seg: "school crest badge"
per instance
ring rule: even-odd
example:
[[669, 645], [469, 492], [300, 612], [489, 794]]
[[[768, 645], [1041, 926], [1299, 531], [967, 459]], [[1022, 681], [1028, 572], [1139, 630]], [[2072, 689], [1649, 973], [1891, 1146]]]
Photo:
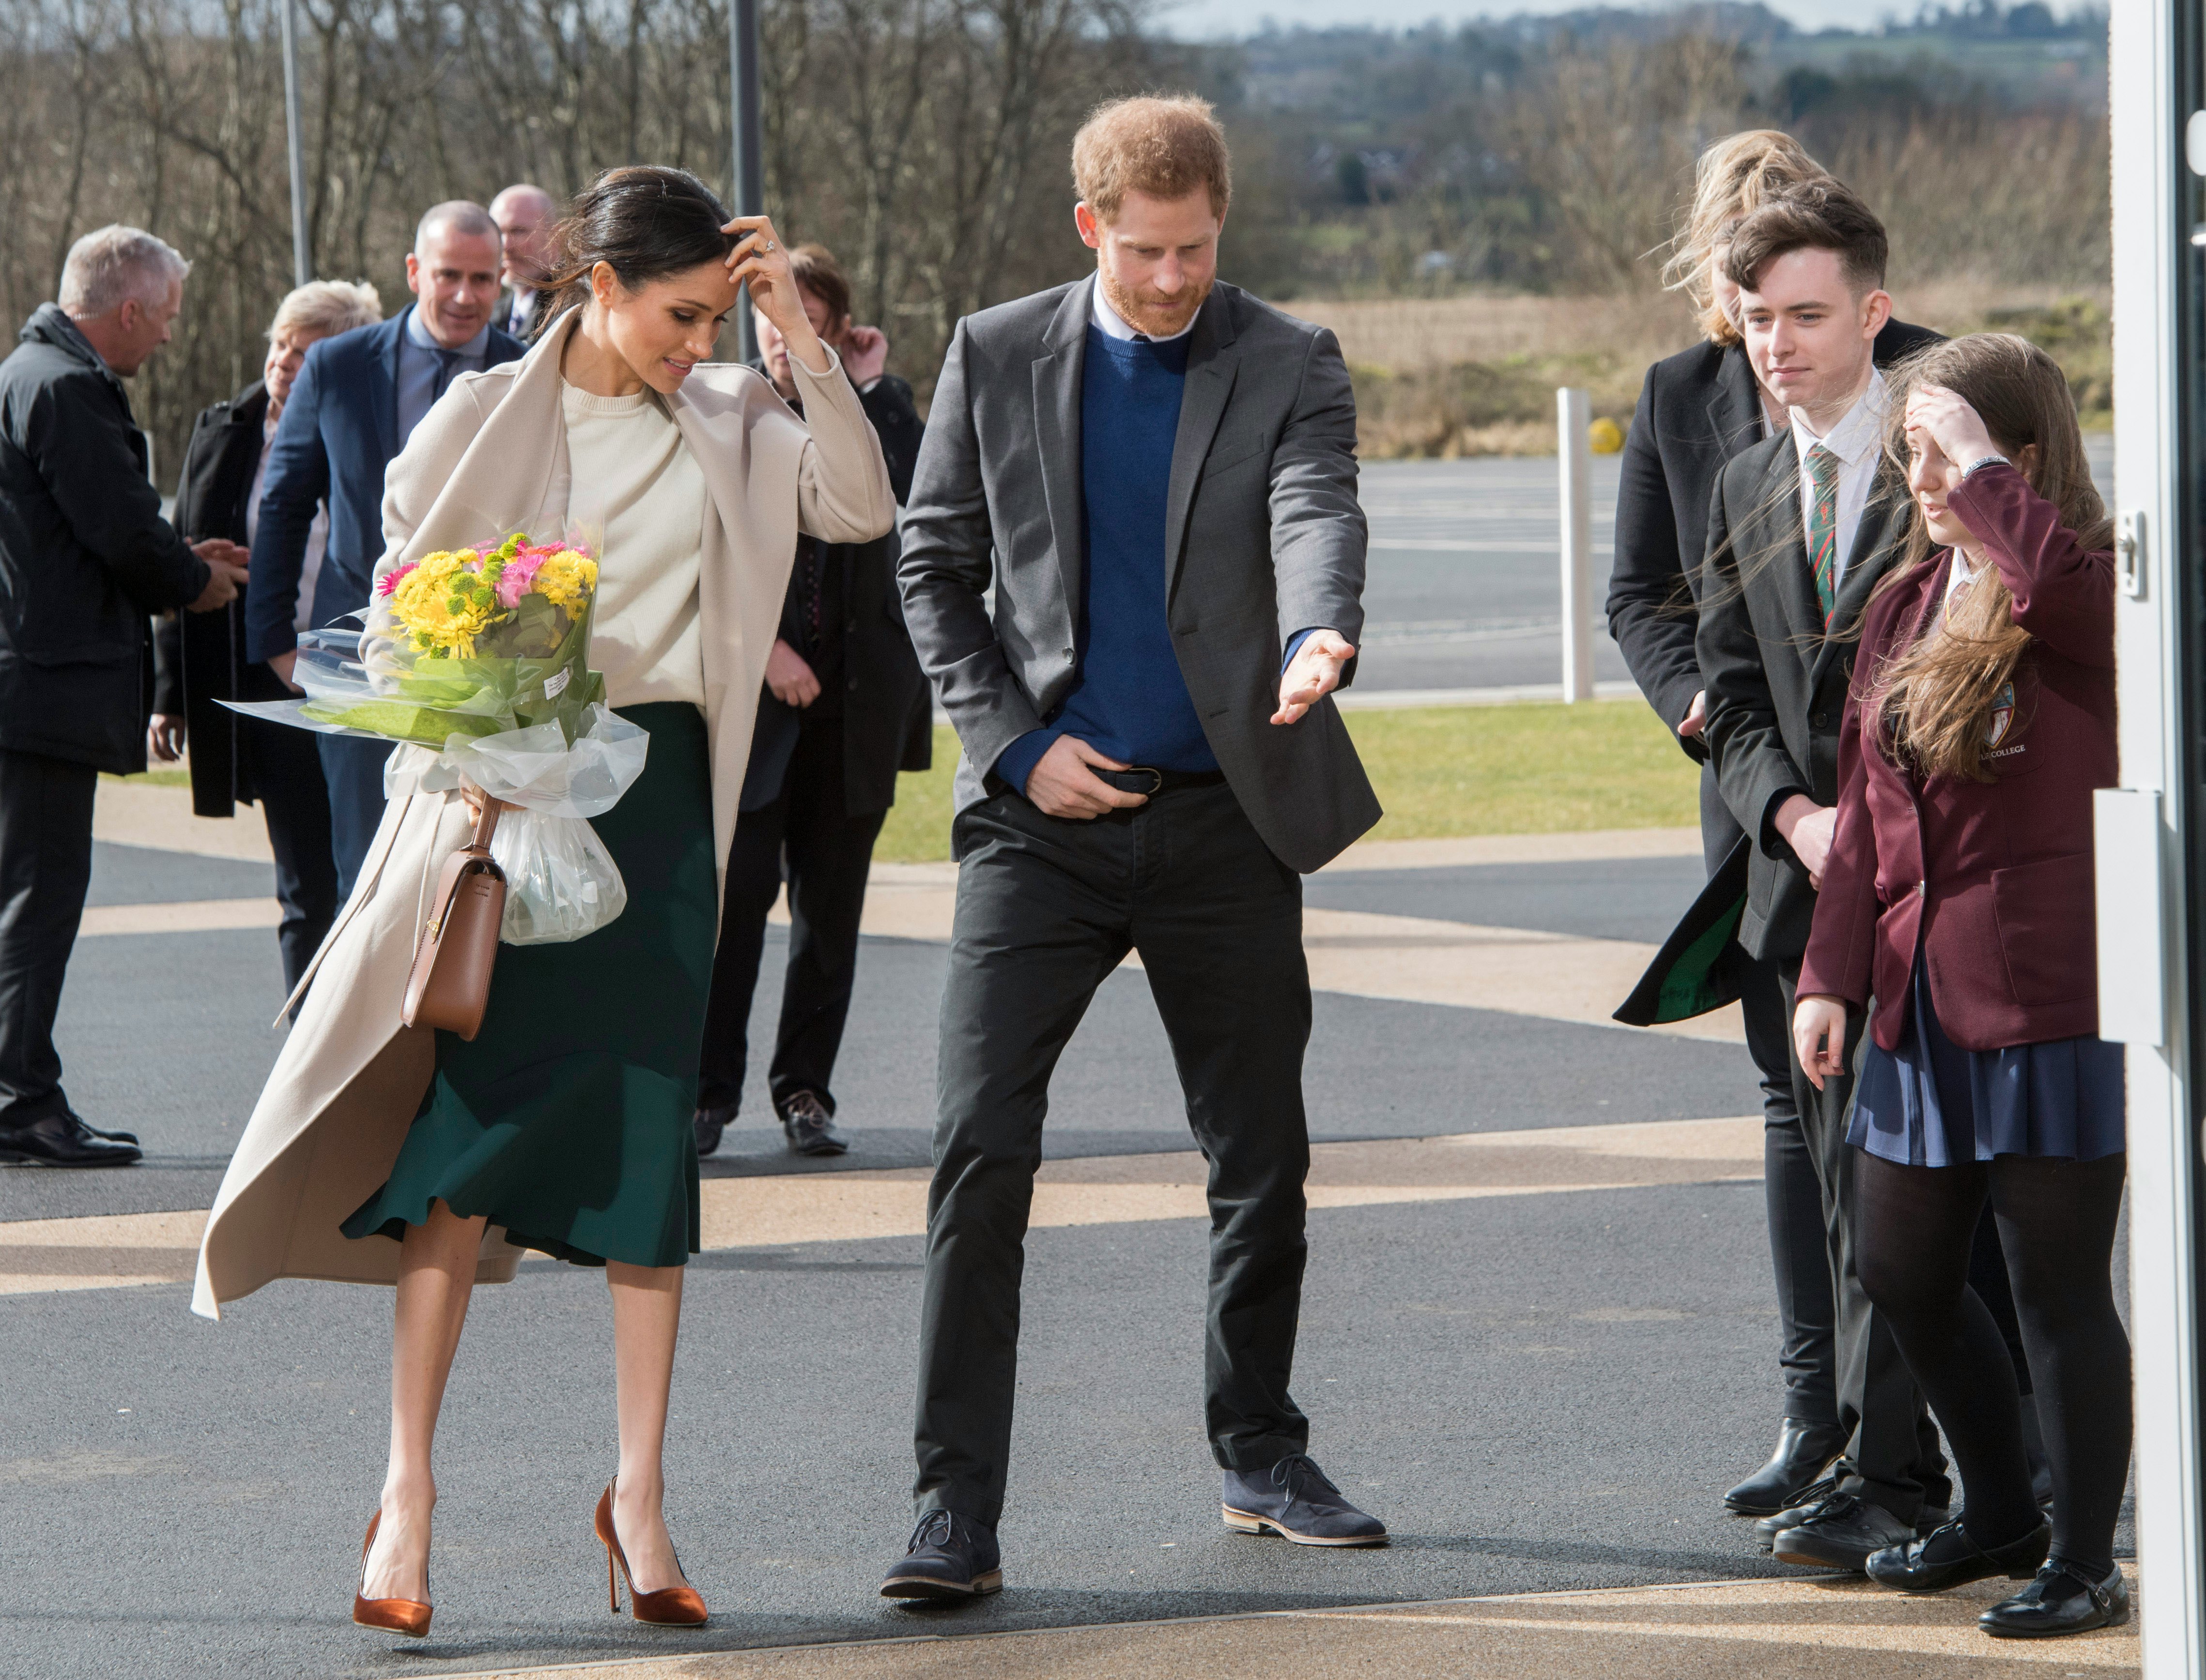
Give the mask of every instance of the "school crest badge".
[[1990, 710], [1986, 742], [1987, 747], [1997, 747], [2011, 727], [2015, 705], [2014, 685], [2011, 681], [2004, 684], [1994, 698]]

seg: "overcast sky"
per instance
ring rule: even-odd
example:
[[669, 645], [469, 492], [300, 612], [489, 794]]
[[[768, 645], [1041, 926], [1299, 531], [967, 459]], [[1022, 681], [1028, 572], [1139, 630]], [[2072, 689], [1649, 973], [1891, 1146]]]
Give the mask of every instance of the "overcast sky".
[[[1243, 35], [1260, 30], [1267, 20], [1284, 27], [1359, 23], [1391, 27], [1415, 26], [1437, 18], [1452, 25], [1480, 17], [1568, 11], [1587, 4], [1587, 0], [1183, 0], [1175, 6], [1166, 0], [1157, 20], [1172, 33], [1189, 39]], [[1864, 21], [1887, 15], [1911, 15], [1917, 8], [1911, 0], [1904, 4], [1859, 0], [1767, 0], [1772, 9], [1802, 27], [1816, 28], [1837, 25], [1861, 27]], [[2054, 10], [2064, 13], [2073, 9], [2055, 0]]]

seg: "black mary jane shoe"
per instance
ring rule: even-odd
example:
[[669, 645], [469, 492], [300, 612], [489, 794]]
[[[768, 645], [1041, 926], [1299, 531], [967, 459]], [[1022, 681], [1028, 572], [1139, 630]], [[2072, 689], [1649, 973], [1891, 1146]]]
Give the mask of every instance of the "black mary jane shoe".
[[1935, 1593], [1998, 1576], [2027, 1581], [2046, 1559], [2051, 1541], [2051, 1524], [2043, 1521], [2022, 1538], [1998, 1547], [1983, 1548], [1967, 1534], [1961, 1521], [1954, 1520], [1939, 1528], [1925, 1539], [1879, 1551], [1866, 1559], [1865, 1573], [1878, 1584], [1909, 1593]]
[[1724, 1507], [1735, 1515], [1763, 1518], [1811, 1501], [1810, 1489], [1824, 1478], [1827, 1468], [1845, 1448], [1845, 1437], [1831, 1428], [1786, 1418], [1768, 1463], [1723, 1496]]
[[2131, 1614], [2128, 1586], [2118, 1564], [2102, 1581], [2091, 1581], [2072, 1564], [2049, 1561], [2022, 1591], [1988, 1609], [1978, 1617], [1978, 1625], [1986, 1634], [2002, 1638], [2036, 1638], [2075, 1634], [2124, 1624]]

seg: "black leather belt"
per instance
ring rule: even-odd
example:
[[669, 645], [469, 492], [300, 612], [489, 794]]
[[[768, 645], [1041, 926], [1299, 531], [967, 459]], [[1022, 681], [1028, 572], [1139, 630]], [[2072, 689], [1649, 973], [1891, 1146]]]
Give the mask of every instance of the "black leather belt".
[[1121, 791], [1147, 795], [1219, 785], [1225, 780], [1223, 771], [1194, 772], [1163, 770], [1145, 766], [1134, 766], [1122, 771], [1094, 771], [1099, 778]]

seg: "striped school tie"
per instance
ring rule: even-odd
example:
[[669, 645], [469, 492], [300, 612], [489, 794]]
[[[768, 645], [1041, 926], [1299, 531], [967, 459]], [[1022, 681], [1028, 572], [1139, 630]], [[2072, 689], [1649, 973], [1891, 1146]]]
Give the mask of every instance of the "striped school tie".
[[1827, 629], [1833, 616], [1838, 585], [1837, 522], [1838, 483], [1842, 464], [1839, 456], [1817, 444], [1809, 450], [1808, 466], [1814, 497], [1808, 530], [1808, 544], [1817, 596]]

